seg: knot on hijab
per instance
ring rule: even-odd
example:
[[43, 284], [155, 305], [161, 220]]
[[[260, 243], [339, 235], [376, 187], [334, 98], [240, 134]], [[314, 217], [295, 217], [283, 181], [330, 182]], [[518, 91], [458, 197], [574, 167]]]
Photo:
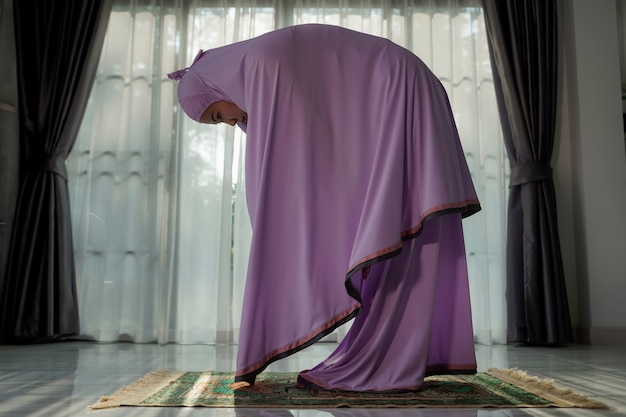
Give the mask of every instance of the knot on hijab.
[[182, 69], [177, 70], [168, 74], [169, 79], [178, 81], [182, 78], [184, 74], [188, 72], [190, 67], [194, 65], [204, 53], [205, 52], [201, 48], [194, 60], [190, 66]]

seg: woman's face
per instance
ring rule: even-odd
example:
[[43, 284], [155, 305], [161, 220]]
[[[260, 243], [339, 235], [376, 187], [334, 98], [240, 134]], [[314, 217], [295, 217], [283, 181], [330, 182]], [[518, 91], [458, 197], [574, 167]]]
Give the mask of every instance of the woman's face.
[[238, 122], [247, 123], [247, 113], [240, 109], [236, 104], [226, 101], [217, 101], [209, 106], [202, 115], [200, 119], [200, 123], [211, 124], [226, 123], [233, 126]]

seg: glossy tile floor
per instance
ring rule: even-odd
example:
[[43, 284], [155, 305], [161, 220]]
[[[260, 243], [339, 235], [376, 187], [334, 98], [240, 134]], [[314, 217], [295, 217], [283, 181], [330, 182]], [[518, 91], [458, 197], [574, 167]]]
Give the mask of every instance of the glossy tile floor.
[[[21, 346], [0, 346], [0, 416], [21, 417], [25, 416], [58, 417], [88, 416], [105, 417], [167, 417], [171, 416], [250, 417], [256, 416], [271, 417], [393, 417], [420, 416], [470, 417], [573, 416], [626, 416], [626, 346], [582, 346], [576, 345], [559, 348], [508, 346], [477, 346], [477, 358], [480, 371], [493, 367], [518, 367], [533, 375], [554, 379], [558, 385], [590, 396], [611, 406], [613, 410], [549, 409], [464, 409], [376, 409], [291, 410], [249, 409], [165, 408], [143, 408], [127, 407], [96, 411], [86, 408], [102, 397], [156, 369], [229, 371], [235, 367], [236, 346], [178, 345], [99, 344], [88, 342], [60, 342], [62, 343]], [[328, 343], [319, 343], [301, 352], [274, 364], [267, 370], [282, 371], [296, 371], [313, 366], [326, 357], [334, 347]]]

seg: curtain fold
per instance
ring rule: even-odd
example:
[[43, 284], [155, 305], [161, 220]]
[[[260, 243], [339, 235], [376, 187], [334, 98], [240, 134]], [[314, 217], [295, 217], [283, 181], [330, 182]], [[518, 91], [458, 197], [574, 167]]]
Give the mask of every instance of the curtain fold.
[[511, 167], [507, 238], [507, 342], [558, 345], [573, 341], [557, 225], [556, 201], [551, 165], [555, 128], [558, 69], [557, 0], [483, 0], [483, 4], [495, 86], [503, 133]]
[[74, 1], [53, 1], [15, 0], [13, 4], [18, 74], [19, 116], [22, 169], [20, 175], [20, 186], [6, 278], [2, 294], [2, 316], [0, 324], [0, 339], [14, 341], [45, 341], [78, 334], [79, 323], [69, 195], [67, 183], [68, 175], [65, 163], [77, 136], [89, 96], [112, 4], [112, 0]]

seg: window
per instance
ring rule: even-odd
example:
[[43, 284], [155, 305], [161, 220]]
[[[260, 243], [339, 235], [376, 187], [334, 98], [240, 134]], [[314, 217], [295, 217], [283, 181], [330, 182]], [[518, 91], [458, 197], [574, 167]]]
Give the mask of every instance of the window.
[[228, 126], [204, 126], [188, 120], [176, 106], [176, 84], [167, 79], [166, 73], [189, 65], [199, 49], [208, 49], [245, 39], [288, 25], [315, 22], [339, 25], [388, 38], [418, 54], [440, 78], [448, 91], [470, 169], [483, 205], [483, 213], [465, 220], [475, 331], [479, 343], [505, 343], [504, 270], [506, 180], [508, 167], [501, 137], [482, 13], [477, 1], [267, 1], [239, 0], [234, 7], [226, 1], [124, 1], [114, 6], [94, 88], [77, 143], [67, 163], [70, 177], [82, 335], [101, 341], [129, 340], [138, 342], [231, 343], [237, 340], [250, 234], [245, 206], [242, 156], [245, 151], [245, 134]]

